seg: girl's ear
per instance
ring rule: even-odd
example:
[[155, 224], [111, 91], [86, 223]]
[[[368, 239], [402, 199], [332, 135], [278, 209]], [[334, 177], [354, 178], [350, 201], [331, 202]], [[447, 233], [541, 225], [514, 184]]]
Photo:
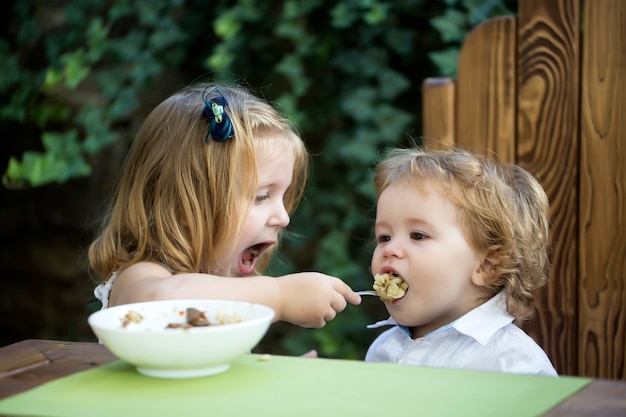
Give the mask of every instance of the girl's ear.
[[497, 251], [494, 249], [488, 251], [484, 256], [480, 264], [476, 269], [472, 275], [472, 284], [479, 286], [485, 286], [493, 282], [495, 277], [495, 266], [498, 264]]

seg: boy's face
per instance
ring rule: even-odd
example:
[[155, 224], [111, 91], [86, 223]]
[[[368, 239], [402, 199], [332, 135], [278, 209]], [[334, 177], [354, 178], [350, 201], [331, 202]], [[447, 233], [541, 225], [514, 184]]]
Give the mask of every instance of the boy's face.
[[422, 192], [407, 184], [393, 184], [383, 191], [378, 201], [375, 230], [377, 244], [372, 257], [371, 268], [373, 274], [393, 272], [402, 277], [408, 284], [408, 290], [403, 298], [385, 303], [389, 313], [399, 324], [412, 328], [412, 337], [420, 337], [453, 321], [483, 302], [486, 295], [482, 279], [484, 254], [478, 252], [469, 245], [459, 220], [459, 209], [443, 193], [437, 185], [424, 184]]
[[259, 256], [277, 242], [279, 230], [285, 227], [290, 223], [290, 218], [284, 204], [284, 196], [292, 181], [295, 159], [291, 152], [282, 150], [271, 150], [266, 147], [258, 147], [256, 151], [258, 175], [258, 185], [253, 204], [244, 222], [238, 241], [234, 241], [227, 249], [227, 254], [220, 256], [220, 266], [213, 270], [213, 273], [224, 276], [237, 277], [252, 275]]

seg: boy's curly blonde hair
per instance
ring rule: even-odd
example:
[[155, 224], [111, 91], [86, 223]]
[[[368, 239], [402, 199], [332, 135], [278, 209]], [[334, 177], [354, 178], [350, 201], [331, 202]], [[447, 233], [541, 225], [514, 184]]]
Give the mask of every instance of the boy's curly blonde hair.
[[492, 253], [495, 259], [494, 278], [487, 286], [494, 294], [502, 290], [506, 294], [507, 311], [518, 320], [529, 318], [534, 312], [534, 298], [536, 290], [546, 285], [549, 269], [547, 248], [549, 235], [549, 203], [547, 195], [538, 181], [528, 172], [516, 165], [501, 165], [486, 157], [474, 155], [459, 148], [445, 151], [417, 149], [394, 149], [377, 167], [374, 180], [378, 197], [390, 185], [399, 182], [409, 184], [421, 192], [426, 182], [435, 183], [460, 210], [462, 226], [465, 230], [467, 242], [477, 250]]
[[[256, 150], [261, 146], [280, 152], [292, 152], [295, 158], [292, 184], [285, 195], [285, 207], [290, 214], [295, 210], [301, 198], [307, 179], [309, 156], [304, 144], [294, 126], [267, 102], [240, 86], [212, 85], [194, 85], [179, 91], [162, 102], [148, 115], [132, 144], [110, 212], [104, 220], [100, 235], [90, 245], [88, 256], [92, 268], [105, 280], [114, 272], [140, 261], [153, 261], [163, 263], [175, 272], [210, 272], [216, 264], [215, 254], [237, 238], [243, 222], [254, 200], [257, 184]], [[207, 102], [219, 94], [228, 101], [228, 115], [233, 127], [233, 137], [225, 142], [205, 141], [210, 122], [203, 114], [204, 107], [203, 94]], [[259, 271], [267, 266], [272, 255], [270, 251], [259, 261]]]

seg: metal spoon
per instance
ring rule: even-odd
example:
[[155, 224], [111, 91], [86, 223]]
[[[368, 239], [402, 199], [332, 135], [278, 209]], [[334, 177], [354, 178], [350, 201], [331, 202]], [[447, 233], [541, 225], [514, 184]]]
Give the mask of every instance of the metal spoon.
[[356, 291], [356, 294], [361, 295], [365, 295], [378, 296], [377, 292], [373, 290], [365, 290], [361, 291]]

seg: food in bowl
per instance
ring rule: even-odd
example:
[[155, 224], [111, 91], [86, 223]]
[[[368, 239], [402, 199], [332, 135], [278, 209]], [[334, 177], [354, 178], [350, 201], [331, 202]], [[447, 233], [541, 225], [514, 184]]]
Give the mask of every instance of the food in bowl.
[[181, 328], [202, 327], [212, 325], [215, 323], [211, 323], [207, 317], [205, 312], [192, 307], [187, 308], [185, 313], [186, 317], [185, 323], [168, 323], [166, 328]]
[[403, 297], [407, 291], [408, 285], [401, 277], [391, 273], [385, 273], [383, 274], [376, 274], [374, 277], [374, 282], [373, 287], [379, 297], [386, 301], [392, 301]]
[[[113, 354], [135, 366], [138, 372], [144, 375], [161, 378], [185, 378], [206, 376], [222, 373], [229, 369], [230, 363], [240, 355], [250, 352], [258, 343], [266, 333], [274, 317], [274, 311], [267, 306], [243, 302], [219, 300], [164, 300], [115, 306], [94, 313], [89, 316], [88, 321], [95, 335]], [[209, 323], [201, 326], [203, 320]], [[193, 321], [197, 325], [192, 325], [188, 321]]]
[[[171, 329], [180, 328], [187, 329], [193, 327], [200, 327], [233, 323], [236, 323], [242, 321], [238, 314], [233, 312], [232, 316], [219, 311], [215, 318], [212, 322], [208, 319], [205, 312], [189, 306], [185, 311], [179, 310], [178, 313], [179, 316], [185, 315], [186, 319], [184, 323], [176, 322], [167, 323], [166, 328]], [[140, 323], [143, 318], [140, 314], [133, 310], [130, 310], [122, 319], [121, 327], [126, 327], [131, 323]]]
[[121, 323], [122, 327], [126, 327], [132, 323], [140, 323], [143, 318], [140, 314], [135, 311], [131, 310], [129, 310], [127, 314], [124, 315], [121, 319]]

